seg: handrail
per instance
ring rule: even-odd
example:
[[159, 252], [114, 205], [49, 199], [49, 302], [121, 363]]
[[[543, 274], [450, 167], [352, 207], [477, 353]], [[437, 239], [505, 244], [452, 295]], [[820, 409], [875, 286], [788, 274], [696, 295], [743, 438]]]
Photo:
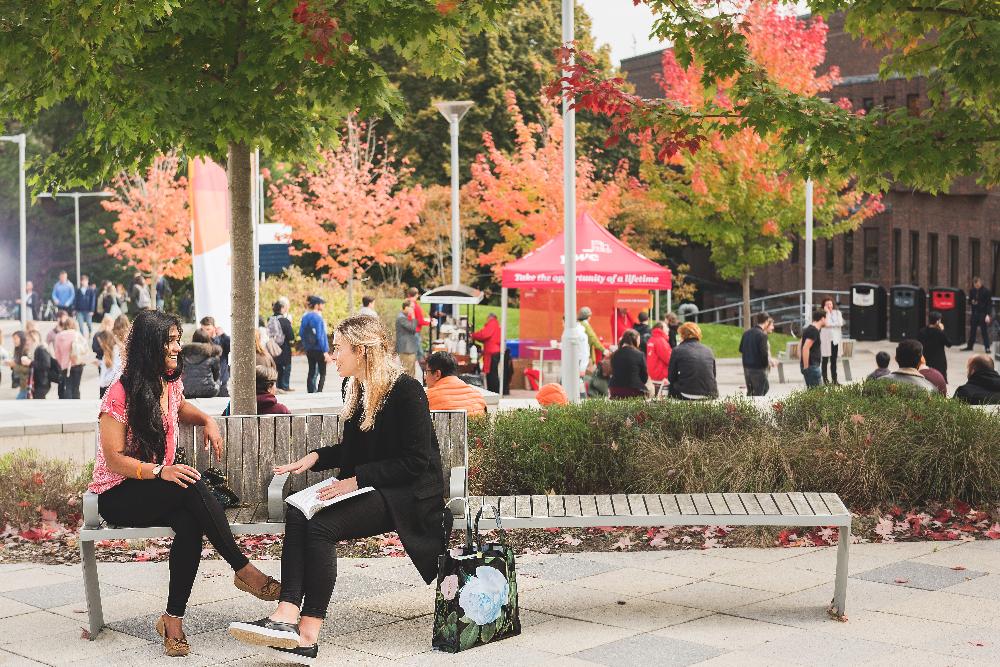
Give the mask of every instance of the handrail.
[[[754, 303], [794, 296], [800, 296], [804, 295], [805, 290], [795, 290], [759, 297], [755, 297], [750, 300], [751, 308]], [[742, 300], [731, 303], [707, 309], [701, 309], [697, 315], [702, 316], [706, 314], [731, 308], [742, 308]], [[814, 289], [813, 294], [834, 295], [849, 295], [851, 291]]]

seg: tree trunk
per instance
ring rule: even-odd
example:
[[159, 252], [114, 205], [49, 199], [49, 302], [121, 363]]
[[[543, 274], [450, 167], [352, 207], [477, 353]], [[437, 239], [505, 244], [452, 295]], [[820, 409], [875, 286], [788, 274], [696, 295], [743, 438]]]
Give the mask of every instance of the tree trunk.
[[255, 294], [253, 232], [251, 218], [251, 150], [245, 143], [230, 143], [228, 158], [228, 186], [230, 203], [232, 256], [231, 261], [232, 280], [231, 383], [231, 415], [256, 415], [255, 369], [255, 332], [257, 325], [257, 316], [254, 310], [256, 299]]
[[750, 319], [751, 315], [751, 309], [750, 302], [751, 296], [750, 285], [751, 273], [749, 268], [744, 268], [742, 279], [742, 292], [743, 296], [742, 307], [742, 324], [745, 329], [749, 329], [751, 325]]

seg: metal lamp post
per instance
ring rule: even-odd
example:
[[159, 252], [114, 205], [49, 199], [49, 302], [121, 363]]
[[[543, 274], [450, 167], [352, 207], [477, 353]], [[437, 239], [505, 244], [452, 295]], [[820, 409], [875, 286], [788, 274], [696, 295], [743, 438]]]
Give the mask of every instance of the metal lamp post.
[[805, 259], [804, 296], [804, 321], [803, 326], [809, 325], [812, 320], [813, 294], [813, 229], [814, 225], [813, 216], [813, 183], [810, 177], [805, 183]]
[[19, 259], [20, 284], [18, 288], [21, 304], [19, 309], [20, 313], [21, 329], [25, 331], [27, 322], [27, 305], [24, 290], [27, 282], [26, 259], [26, 199], [25, 166], [26, 134], [22, 133], [17, 135], [0, 136], [0, 141], [18, 143], [19, 155]]
[[59, 193], [54, 194], [46, 192], [37, 196], [50, 198], [59, 197], [72, 198], [74, 202], [75, 236], [75, 243], [76, 253], [75, 257], [76, 269], [76, 286], [79, 287], [81, 276], [81, 254], [80, 231], [80, 221], [79, 200], [83, 197], [113, 197], [115, 194], [102, 191], [97, 191], [93, 192], [81, 192]]
[[[569, 400], [574, 403], [580, 402], [579, 377], [577, 362], [576, 316], [577, 312], [575, 251], [576, 247], [576, 215], [575, 112], [568, 91], [564, 91], [563, 102], [564, 212], [564, 327], [561, 356], [561, 380]], [[562, 41], [565, 46], [572, 46], [574, 39], [574, 0], [562, 0]], [[571, 73], [564, 71], [563, 75], [568, 77]]]
[[[459, 176], [458, 142], [459, 130], [459, 122], [473, 105], [472, 101], [441, 101], [434, 105], [449, 122], [450, 130], [451, 156], [451, 237], [452, 283], [456, 285], [461, 284], [460, 273], [460, 241]], [[453, 308], [453, 315], [457, 320], [459, 308], [456, 304]]]

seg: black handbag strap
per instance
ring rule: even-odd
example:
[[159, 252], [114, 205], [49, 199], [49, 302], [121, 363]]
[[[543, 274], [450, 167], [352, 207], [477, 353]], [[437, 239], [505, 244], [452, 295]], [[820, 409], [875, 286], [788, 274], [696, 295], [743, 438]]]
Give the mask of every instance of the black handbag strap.
[[474, 534], [479, 551], [482, 551], [482, 546], [479, 529], [479, 524], [484, 510], [488, 507], [493, 511], [493, 515], [499, 535], [499, 541], [503, 546], [507, 547], [506, 533], [502, 526], [498, 508], [494, 505], [484, 505], [477, 512], [474, 524]]

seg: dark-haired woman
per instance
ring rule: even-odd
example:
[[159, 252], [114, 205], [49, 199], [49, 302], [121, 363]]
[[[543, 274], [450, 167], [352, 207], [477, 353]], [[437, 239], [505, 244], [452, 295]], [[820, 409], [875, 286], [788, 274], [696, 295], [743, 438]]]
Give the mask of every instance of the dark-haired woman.
[[181, 345], [181, 322], [177, 317], [146, 309], [137, 315], [126, 344], [125, 365], [120, 379], [111, 385], [100, 404], [98, 452], [90, 490], [99, 494], [99, 509], [103, 518], [115, 525], [137, 527], [168, 524], [175, 532], [169, 559], [170, 580], [166, 612], [156, 623], [168, 656], [185, 656], [190, 650], [181, 625], [201, 557], [203, 535], [236, 572], [235, 586], [264, 600], [277, 600], [281, 585], [255, 568], [236, 545], [222, 508], [193, 467], [175, 463], [178, 423], [203, 425], [206, 447], [212, 446], [218, 458], [222, 452], [222, 442], [216, 422], [183, 399]]
[[648, 371], [645, 356], [639, 348], [640, 342], [638, 333], [633, 329], [627, 329], [621, 336], [619, 349], [611, 356], [611, 363], [612, 371], [609, 386], [610, 398], [615, 399], [645, 396], [647, 392]]

